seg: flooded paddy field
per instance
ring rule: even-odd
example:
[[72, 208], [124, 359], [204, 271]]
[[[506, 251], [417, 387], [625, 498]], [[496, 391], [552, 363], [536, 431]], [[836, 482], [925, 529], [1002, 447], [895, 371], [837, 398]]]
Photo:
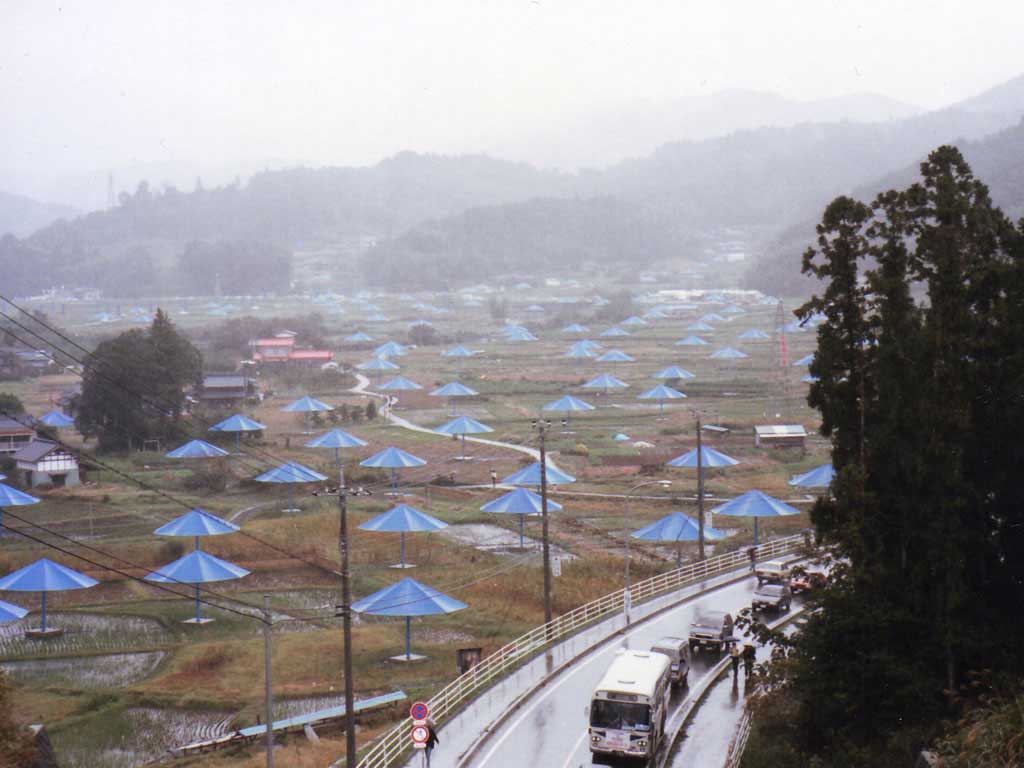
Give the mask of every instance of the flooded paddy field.
[[78, 658], [33, 659], [0, 663], [0, 669], [13, 681], [30, 685], [90, 689], [104, 689], [124, 687], [149, 677], [166, 656], [165, 652], [142, 652]]

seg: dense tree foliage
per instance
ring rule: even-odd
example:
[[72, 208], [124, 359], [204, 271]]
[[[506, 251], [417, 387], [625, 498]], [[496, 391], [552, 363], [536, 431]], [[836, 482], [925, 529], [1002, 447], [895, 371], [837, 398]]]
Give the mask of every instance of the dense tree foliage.
[[202, 372], [202, 358], [198, 350], [180, 333], [162, 310], [158, 311], [149, 329], [133, 329], [102, 343], [87, 357], [76, 427], [87, 437], [96, 437], [103, 450], [139, 448], [144, 440], [175, 440], [184, 433], [181, 417], [185, 406], [185, 389], [199, 382]]
[[831, 438], [837, 475], [830, 497], [819, 501], [811, 514], [820, 537], [840, 558], [834, 581], [821, 597], [821, 606], [794, 646], [786, 695], [794, 702], [793, 725], [801, 749], [836, 765], [878, 765], [925, 737], [938, 718], [955, 713], [955, 698], [975, 670], [992, 669], [1011, 675], [1023, 673], [1019, 629], [1024, 603], [1024, 481], [1020, 435], [1024, 417], [1024, 233], [1001, 213], [956, 149], [944, 145], [921, 166], [921, 180], [902, 191], [881, 193], [870, 206], [842, 197], [827, 206], [815, 246], [804, 255], [804, 269], [824, 282], [824, 290], [798, 311], [801, 316], [823, 311], [809, 401], [822, 414], [822, 432]]

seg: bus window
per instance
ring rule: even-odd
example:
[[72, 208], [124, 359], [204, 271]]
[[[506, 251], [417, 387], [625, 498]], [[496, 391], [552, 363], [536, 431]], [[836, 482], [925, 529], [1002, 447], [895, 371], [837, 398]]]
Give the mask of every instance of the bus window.
[[593, 700], [590, 723], [592, 727], [639, 731], [650, 730], [650, 709], [649, 705], [603, 700]]

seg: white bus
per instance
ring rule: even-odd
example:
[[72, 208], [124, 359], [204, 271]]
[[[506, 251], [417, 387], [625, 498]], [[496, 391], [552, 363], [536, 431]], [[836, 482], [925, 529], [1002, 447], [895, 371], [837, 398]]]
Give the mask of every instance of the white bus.
[[647, 759], [654, 755], [664, 735], [665, 723], [671, 690], [671, 660], [659, 652], [627, 651], [618, 654], [594, 691], [590, 707], [590, 748], [592, 753]]

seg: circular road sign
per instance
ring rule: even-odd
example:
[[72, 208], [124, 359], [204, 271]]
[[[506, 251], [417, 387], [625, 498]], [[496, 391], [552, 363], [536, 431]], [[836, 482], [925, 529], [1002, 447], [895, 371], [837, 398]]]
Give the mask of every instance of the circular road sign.
[[415, 721], [425, 721], [429, 715], [429, 709], [427, 704], [421, 701], [416, 701], [410, 708], [410, 717]]
[[416, 744], [425, 744], [429, 737], [429, 729], [424, 725], [417, 725], [412, 728], [410, 735], [412, 741]]

